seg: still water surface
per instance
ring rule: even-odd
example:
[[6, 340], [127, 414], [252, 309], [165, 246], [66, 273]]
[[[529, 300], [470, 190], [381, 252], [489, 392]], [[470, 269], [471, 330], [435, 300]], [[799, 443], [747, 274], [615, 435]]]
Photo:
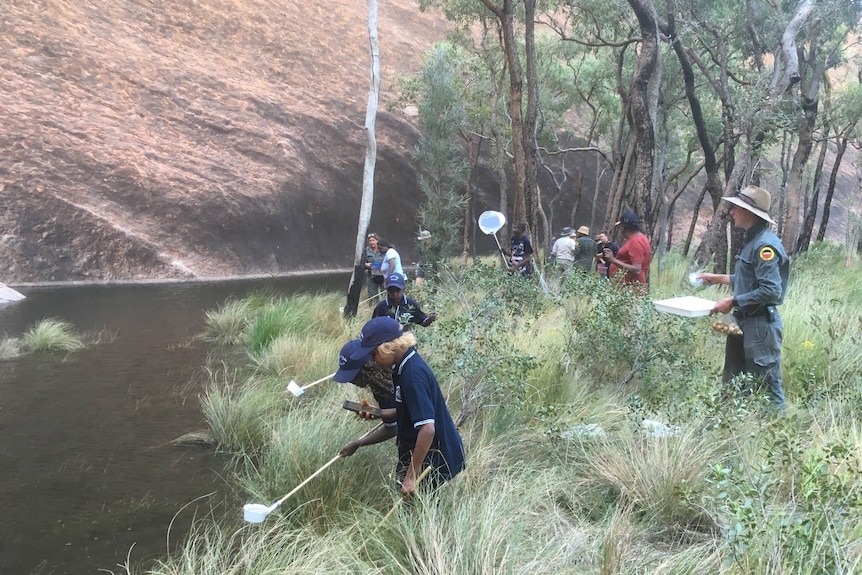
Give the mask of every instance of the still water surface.
[[214, 509], [221, 514], [237, 505], [223, 476], [224, 462], [208, 448], [174, 446], [170, 441], [186, 433], [205, 428], [198, 399], [207, 349], [196, 337], [202, 330], [205, 310], [214, 309], [230, 297], [264, 289], [283, 295], [301, 292], [344, 291], [349, 278], [345, 273], [318, 277], [288, 277], [211, 282], [108, 285], [15, 287], [28, 299], [0, 307], [0, 337], [17, 337], [42, 317], [68, 320], [81, 332], [110, 332], [114, 337], [69, 355], [26, 356], [0, 364], [0, 575], [48, 575], [123, 572], [117, 565], [150, 561], [166, 554], [170, 523], [170, 547], [180, 542], [193, 518]]

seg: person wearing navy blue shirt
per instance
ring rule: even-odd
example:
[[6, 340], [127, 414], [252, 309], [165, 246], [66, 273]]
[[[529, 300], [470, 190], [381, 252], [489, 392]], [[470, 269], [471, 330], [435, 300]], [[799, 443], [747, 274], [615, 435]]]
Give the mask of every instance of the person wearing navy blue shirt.
[[437, 317], [435, 313], [425, 314], [415, 300], [406, 296], [404, 290], [406, 280], [403, 274], [393, 273], [386, 277], [385, 282], [387, 297], [376, 306], [372, 313], [372, 318], [379, 317], [389, 317], [395, 319], [405, 328], [410, 323], [427, 326], [434, 322]]
[[734, 274], [703, 273], [696, 276], [707, 284], [723, 284], [732, 286], [732, 295], [717, 301], [710, 314], [726, 314], [732, 312], [742, 334], [727, 334], [723, 380], [725, 384], [740, 373], [748, 373], [764, 384], [776, 411], [784, 413], [785, 405], [781, 369], [781, 350], [783, 338], [783, 323], [776, 307], [783, 303], [788, 288], [789, 272], [789, 259], [781, 241], [768, 225], [776, 223], [770, 216], [771, 195], [764, 189], [748, 185], [733, 196], [721, 198], [731, 204], [730, 212], [734, 225], [745, 230], [744, 244], [736, 260]]
[[[348, 341], [342, 348], [339, 355], [339, 367], [332, 380], [339, 383], [351, 383], [356, 386], [370, 391], [381, 410], [382, 425], [365, 435], [342, 446], [338, 453], [343, 457], [353, 455], [358, 448], [386, 441], [396, 436], [396, 409], [394, 389], [392, 381], [391, 369], [382, 367], [371, 360], [370, 354], [358, 354], [360, 339]], [[378, 419], [370, 410], [366, 412], [359, 412], [359, 416], [367, 420]], [[362, 399], [363, 404], [371, 406], [367, 400]], [[359, 355], [355, 360], [350, 357], [355, 354]]]
[[397, 418], [398, 469], [403, 475], [401, 490], [405, 496], [416, 493], [417, 481], [425, 467], [430, 467], [432, 471], [428, 480], [432, 485], [438, 485], [453, 478], [466, 467], [462, 440], [446, 405], [438, 381], [430, 368], [415, 348], [417, 338], [411, 333], [402, 331], [399, 323], [388, 316], [370, 319], [363, 327], [360, 348], [351, 356], [360, 359], [369, 352], [373, 360], [381, 366], [392, 366]]
[[525, 235], [526, 229], [526, 222], [515, 222], [512, 228], [513, 235], [511, 239], [511, 244], [509, 268], [509, 273], [518, 273], [525, 276], [532, 274], [532, 266], [531, 262], [533, 253], [533, 249], [529, 238]]

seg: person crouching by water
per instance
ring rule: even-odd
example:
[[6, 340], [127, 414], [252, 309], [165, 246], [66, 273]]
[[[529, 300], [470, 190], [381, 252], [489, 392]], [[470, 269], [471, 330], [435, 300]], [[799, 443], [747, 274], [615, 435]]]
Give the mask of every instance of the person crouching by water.
[[397, 419], [398, 475], [402, 478], [401, 493], [409, 496], [416, 492], [416, 481], [426, 466], [432, 467], [426, 483], [438, 486], [454, 477], [466, 467], [462, 440], [447, 408], [438, 381], [430, 368], [415, 348], [416, 342], [415, 336], [409, 332], [402, 332], [400, 324], [389, 316], [370, 319], [363, 327], [359, 348], [352, 357], [360, 360], [369, 355], [379, 366], [392, 367]]
[[781, 369], [781, 351], [783, 336], [783, 322], [775, 306], [782, 304], [787, 291], [789, 275], [789, 259], [778, 236], [768, 226], [776, 223], [769, 215], [771, 196], [767, 191], [755, 186], [748, 186], [733, 196], [721, 198], [731, 204], [730, 212], [734, 225], [745, 230], [744, 244], [740, 253], [735, 258], [736, 264], [733, 274], [702, 273], [696, 276], [708, 285], [721, 284], [731, 285], [732, 296], [718, 300], [710, 314], [732, 312], [742, 334], [727, 334], [723, 378], [725, 384], [740, 373], [748, 373], [765, 383], [773, 405], [778, 412], [784, 412], [785, 406]]
[[[382, 425], [358, 439], [349, 442], [342, 446], [338, 453], [344, 458], [354, 454], [358, 448], [383, 442], [396, 436], [396, 408], [391, 369], [379, 365], [372, 360], [369, 354], [360, 352], [360, 339], [348, 341], [339, 352], [339, 367], [332, 380], [339, 383], [349, 383], [371, 392], [381, 412]], [[362, 399], [361, 403], [369, 406], [369, 412], [359, 412], [357, 416], [369, 420], [379, 419], [372, 413], [373, 409], [367, 399]]]
[[418, 303], [404, 294], [406, 279], [403, 274], [393, 273], [386, 277], [385, 283], [386, 287], [386, 298], [376, 306], [372, 313], [372, 318], [379, 317], [389, 317], [396, 320], [408, 330], [410, 322], [425, 327], [436, 321], [437, 317], [434, 313], [426, 314], [422, 311]]

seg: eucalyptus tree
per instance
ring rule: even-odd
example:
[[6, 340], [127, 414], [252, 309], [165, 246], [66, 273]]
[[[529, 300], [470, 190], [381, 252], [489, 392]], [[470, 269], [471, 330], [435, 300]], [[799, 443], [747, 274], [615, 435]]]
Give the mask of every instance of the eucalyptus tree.
[[419, 210], [420, 222], [424, 228], [432, 231], [432, 236], [422, 248], [423, 264], [434, 269], [438, 261], [452, 253], [455, 238], [459, 237], [461, 228], [460, 216], [465, 202], [463, 191], [468, 166], [461, 143], [461, 137], [466, 127], [465, 107], [460, 95], [464, 92], [457, 70], [461, 57], [457, 48], [446, 42], [437, 45], [426, 55], [421, 74], [420, 92], [418, 102], [420, 137], [415, 153], [415, 157], [420, 167], [419, 185], [424, 198]]
[[549, 5], [542, 17], [543, 23], [558, 36], [561, 42], [560, 57], [572, 70], [574, 89], [577, 95], [575, 102], [575, 116], [589, 116], [588, 127], [575, 126], [591, 145], [601, 150], [613, 173], [610, 189], [606, 196], [606, 209], [602, 221], [602, 227], [607, 228], [615, 220], [627, 195], [626, 190], [630, 188], [635, 157], [636, 139], [632, 137], [630, 86], [629, 81], [633, 68], [632, 49], [638, 41], [632, 33], [636, 26], [629, 6], [622, 0], [560, 0]]
[[[859, 68], [860, 72], [855, 83], [844, 85], [835, 96], [834, 101], [830, 107], [830, 119], [829, 124], [832, 130], [831, 138], [825, 139], [824, 143], [834, 140], [835, 149], [833, 163], [826, 186], [826, 190], [821, 218], [816, 237], [817, 242], [824, 240], [830, 216], [831, 206], [842, 161], [849, 145], [859, 149], [862, 145], [860, 129], [860, 119], [862, 119], [862, 68]], [[818, 202], [815, 195], [810, 205], [812, 225], [815, 218]], [[806, 249], [807, 245], [803, 242], [799, 248]], [[806, 230], [809, 239], [813, 230]]]
[[[514, 219], [527, 221], [531, 228], [535, 227], [537, 210], [535, 148], [533, 137], [538, 114], [538, 82], [535, 75], [534, 34], [533, 23], [535, 18], [536, 0], [442, 0], [419, 0], [420, 9], [435, 7], [442, 9], [448, 19], [469, 30], [473, 23], [492, 15], [497, 24], [498, 44], [505, 63], [503, 70], [508, 80], [508, 89], [506, 95], [506, 110], [509, 130], [511, 134], [508, 147], [514, 178]], [[521, 65], [522, 39], [524, 43], [526, 64]], [[524, 96], [526, 82], [526, 102]]]
[[[804, 186], [804, 175], [815, 141], [823, 135], [817, 135], [820, 95], [827, 72], [843, 63], [843, 52], [848, 37], [858, 25], [858, 5], [854, 2], [846, 0], [816, 2], [810, 0], [799, 3], [793, 19], [782, 37], [782, 48], [796, 56], [798, 60], [797, 69], [787, 91], [787, 100], [790, 132], [796, 137], [796, 145], [787, 179], [785, 194], [785, 205], [782, 234], [785, 247], [794, 254], [803, 244], [807, 244], [803, 227], [803, 210], [806, 193]], [[785, 38], [790, 32], [795, 32], [803, 41], [795, 45]]]

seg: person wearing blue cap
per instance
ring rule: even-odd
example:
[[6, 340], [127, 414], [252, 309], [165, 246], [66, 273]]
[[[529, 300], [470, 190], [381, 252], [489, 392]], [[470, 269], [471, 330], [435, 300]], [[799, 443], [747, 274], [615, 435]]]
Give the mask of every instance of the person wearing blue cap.
[[361, 361], [368, 354], [379, 366], [392, 366], [397, 419], [398, 473], [402, 478], [401, 490], [404, 495], [414, 494], [416, 490], [416, 481], [425, 466], [430, 466], [432, 470], [428, 481], [436, 486], [453, 478], [465, 468], [465, 458], [462, 440], [446, 405], [438, 381], [430, 368], [415, 348], [416, 338], [412, 333], [401, 331], [401, 325], [389, 316], [370, 319], [363, 327], [360, 345], [350, 357]]
[[409, 322], [427, 327], [437, 319], [436, 313], [425, 314], [415, 300], [406, 296], [404, 292], [406, 281], [404, 275], [399, 273], [393, 273], [385, 277], [386, 298], [376, 306], [372, 312], [372, 318], [379, 317], [389, 317], [396, 320], [407, 329]]
[[[338, 453], [343, 457], [351, 456], [359, 447], [380, 443], [395, 437], [397, 424], [395, 398], [391, 370], [380, 366], [371, 359], [370, 353], [360, 353], [360, 339], [348, 341], [339, 352], [339, 367], [332, 380], [339, 383], [351, 383], [356, 386], [370, 391], [382, 412], [383, 425], [358, 439], [349, 442], [342, 446]], [[365, 419], [378, 419], [369, 408], [369, 412], [359, 412], [359, 416]], [[371, 407], [367, 400], [363, 399], [362, 403]]]

